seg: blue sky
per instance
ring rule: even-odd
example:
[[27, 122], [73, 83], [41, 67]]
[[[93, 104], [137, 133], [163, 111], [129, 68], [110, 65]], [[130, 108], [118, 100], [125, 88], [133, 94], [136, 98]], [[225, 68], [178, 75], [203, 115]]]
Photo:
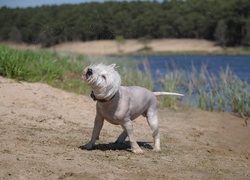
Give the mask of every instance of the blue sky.
[[77, 4], [87, 2], [103, 2], [106, 0], [0, 0], [0, 7], [6, 6], [12, 8], [20, 7], [21, 8], [32, 7], [44, 5], [52, 5], [69, 4]]
[[[10, 8], [14, 8], [19, 7], [21, 8], [32, 7], [44, 5], [53, 5], [70, 4], [77, 4], [87, 2], [103, 2], [106, 0], [0, 0], [0, 7], [6, 6]], [[112, 0], [115, 1], [123, 1], [121, 0]]]

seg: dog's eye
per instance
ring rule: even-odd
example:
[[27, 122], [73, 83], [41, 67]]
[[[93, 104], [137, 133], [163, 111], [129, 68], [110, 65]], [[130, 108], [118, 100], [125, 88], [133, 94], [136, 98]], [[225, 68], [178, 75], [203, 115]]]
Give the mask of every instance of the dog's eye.
[[102, 75], [102, 77], [105, 81], [106, 80], [106, 76], [104, 75]]

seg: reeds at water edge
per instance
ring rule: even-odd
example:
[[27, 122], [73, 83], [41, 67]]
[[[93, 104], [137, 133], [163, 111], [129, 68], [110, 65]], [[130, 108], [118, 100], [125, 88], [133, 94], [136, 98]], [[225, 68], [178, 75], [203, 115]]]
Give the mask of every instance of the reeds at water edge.
[[[202, 65], [198, 71], [193, 65], [191, 73], [186, 71], [177, 69], [164, 75], [159, 75], [158, 78], [157, 83], [160, 84], [161, 90], [166, 91], [181, 92], [185, 94], [185, 106], [189, 107], [192, 105], [204, 110], [213, 111], [229, 111], [233, 112], [238, 113], [242, 116], [250, 116], [250, 87], [247, 81], [244, 81], [238, 78], [228, 66], [224, 69], [221, 69], [218, 75], [209, 72], [206, 65]], [[190, 103], [195, 100], [197, 102]]]

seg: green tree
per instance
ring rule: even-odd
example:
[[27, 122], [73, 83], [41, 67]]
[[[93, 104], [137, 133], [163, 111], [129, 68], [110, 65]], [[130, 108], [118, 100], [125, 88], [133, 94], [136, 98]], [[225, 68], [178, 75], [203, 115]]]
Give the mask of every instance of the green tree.
[[245, 31], [245, 35], [243, 39], [243, 44], [247, 46], [250, 46], [250, 19], [249, 17], [246, 23]]
[[116, 38], [117, 49], [118, 47], [118, 52], [121, 52], [119, 53], [123, 52], [122, 48], [120, 47], [126, 43], [126, 41], [123, 36], [116, 36], [115, 40]]
[[22, 41], [22, 36], [20, 32], [16, 26], [14, 26], [11, 30], [9, 34], [9, 40], [16, 43], [21, 43]]
[[217, 43], [225, 48], [226, 48], [227, 43], [226, 36], [227, 26], [224, 20], [222, 20], [224, 19], [220, 20], [217, 24], [214, 35], [215, 39]]
[[141, 43], [143, 45], [143, 49], [141, 50], [148, 50], [152, 49], [148, 46], [151, 41], [151, 36], [147, 35], [144, 37], [142, 37], [138, 39], [139, 43]]

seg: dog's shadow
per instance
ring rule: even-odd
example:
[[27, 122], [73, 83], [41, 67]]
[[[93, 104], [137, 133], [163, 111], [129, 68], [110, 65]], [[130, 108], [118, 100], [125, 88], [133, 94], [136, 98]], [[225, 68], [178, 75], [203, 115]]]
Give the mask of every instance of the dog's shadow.
[[[126, 141], [122, 143], [116, 143], [102, 144], [98, 144], [94, 146], [92, 150], [98, 150], [105, 151], [114, 150], [112, 151], [118, 150], [122, 150], [131, 151], [130, 149], [131, 147], [129, 141]], [[154, 148], [148, 143], [150, 142], [139, 142], [141, 141], [137, 142], [137, 144], [141, 147], [145, 148], [146, 149], [152, 150]], [[86, 150], [86, 149], [83, 145], [79, 147], [80, 149], [85, 150]]]

